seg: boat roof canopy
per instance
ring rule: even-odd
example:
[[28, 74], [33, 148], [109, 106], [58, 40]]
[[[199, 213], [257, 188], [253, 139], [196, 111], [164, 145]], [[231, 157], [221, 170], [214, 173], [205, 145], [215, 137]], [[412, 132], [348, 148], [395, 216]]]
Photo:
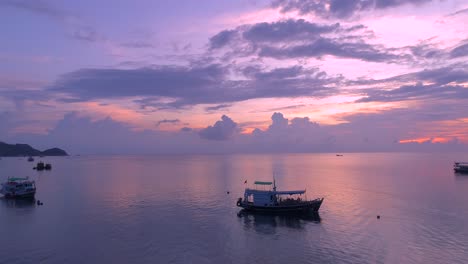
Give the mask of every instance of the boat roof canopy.
[[23, 178], [17, 177], [11, 177], [13, 178], [8, 178], [8, 181], [26, 181], [30, 179], [27, 177]]
[[307, 191], [306, 190], [302, 190], [284, 191], [276, 191], [266, 190], [248, 189], [249, 188], [245, 189], [245, 194], [249, 195], [254, 194], [259, 194], [278, 195], [288, 195], [303, 194]]
[[275, 193], [278, 195], [290, 195], [299, 194], [303, 194], [307, 191], [303, 190], [296, 190], [294, 191], [276, 191]]
[[273, 183], [271, 182], [267, 182], [259, 181], [255, 181], [254, 184], [257, 185], [270, 185]]

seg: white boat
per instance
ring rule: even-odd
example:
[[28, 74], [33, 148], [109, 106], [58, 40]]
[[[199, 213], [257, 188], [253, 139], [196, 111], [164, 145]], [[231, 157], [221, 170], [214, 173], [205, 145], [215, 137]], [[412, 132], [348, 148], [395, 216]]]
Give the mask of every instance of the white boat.
[[317, 198], [313, 200], [308, 200], [305, 196], [306, 190], [282, 191], [277, 191], [275, 182], [266, 182], [256, 181], [254, 186], [267, 186], [269, 190], [255, 188], [255, 189], [246, 188], [244, 194], [244, 198], [239, 198], [237, 201], [237, 206], [243, 208], [248, 211], [269, 212], [305, 212], [310, 211], [317, 212], [320, 208], [324, 198]]
[[458, 173], [468, 173], [468, 162], [455, 162], [454, 165], [454, 171]]
[[24, 178], [8, 178], [7, 182], [1, 184], [2, 188], [0, 190], [0, 194], [3, 194], [5, 198], [34, 198], [36, 191], [35, 181], [31, 180], [30, 181], [28, 177]]

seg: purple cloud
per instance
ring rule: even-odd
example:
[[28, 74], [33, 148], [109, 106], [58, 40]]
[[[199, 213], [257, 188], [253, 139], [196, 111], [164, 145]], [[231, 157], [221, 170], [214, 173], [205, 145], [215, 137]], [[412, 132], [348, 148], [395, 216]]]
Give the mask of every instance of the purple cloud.
[[[455, 48], [450, 52], [450, 56], [453, 58], [457, 58], [461, 57], [468, 56], [468, 43], [465, 43]], [[466, 40], [465, 42], [467, 42]]]
[[232, 119], [225, 115], [221, 116], [221, 120], [216, 122], [213, 126], [209, 126], [199, 131], [199, 134], [201, 138], [211, 140], [227, 140], [232, 138], [238, 131], [238, 127], [237, 123], [232, 120]]
[[176, 124], [180, 123], [180, 120], [178, 119], [165, 119], [158, 121], [156, 125], [156, 126], [160, 126], [162, 124]]
[[338, 0], [275, 0], [270, 4], [275, 8], [279, 8], [283, 12], [287, 12], [296, 11], [303, 15], [308, 14], [315, 14], [325, 18], [339, 18], [344, 19], [352, 17], [355, 14], [364, 11], [368, 11], [378, 9], [383, 9], [401, 6], [406, 4], [419, 5], [430, 2], [432, 0], [348, 0], [344, 1]]
[[[269, 57], [279, 59], [314, 57], [320, 58], [326, 55], [332, 55], [337, 57], [359, 59], [359, 60], [377, 62], [388, 62], [388, 63], [405, 61], [410, 59], [403, 49], [400, 50], [387, 48], [382, 45], [373, 45], [366, 43], [366, 38], [373, 34], [372, 32], [367, 32], [365, 27], [361, 25], [355, 25], [351, 27], [342, 27], [339, 23], [328, 25], [318, 24], [305, 21], [301, 19], [297, 20], [290, 19], [288, 20], [270, 23], [261, 23], [250, 25], [239, 26], [235, 30], [223, 31], [219, 33], [210, 39], [210, 45], [212, 49], [220, 49], [226, 47], [233, 49], [232, 56], [245, 56], [256, 55], [260, 57]], [[229, 38], [223, 36], [228, 34]]]
[[[223, 104], [257, 98], [294, 97], [301, 96], [311, 96], [320, 97], [335, 93], [335, 83], [340, 82], [340, 78], [332, 78], [317, 69], [308, 69], [296, 66], [288, 68], [278, 68], [266, 71], [255, 68], [251, 68], [250, 72], [244, 69], [233, 69], [245, 74], [248, 79], [244, 80], [229, 80], [229, 73], [230, 69], [217, 64], [213, 64], [202, 67], [160, 66], [150, 68], [130, 69], [126, 70], [120, 69], [84, 69], [63, 75], [47, 92], [66, 94], [64, 101], [72, 102], [111, 98], [145, 97], [135, 101], [143, 106], [141, 107], [174, 108], [203, 104]], [[174, 102], [164, 103], [158, 102], [161, 97], [174, 99]], [[280, 78], [285, 75], [288, 78]]]

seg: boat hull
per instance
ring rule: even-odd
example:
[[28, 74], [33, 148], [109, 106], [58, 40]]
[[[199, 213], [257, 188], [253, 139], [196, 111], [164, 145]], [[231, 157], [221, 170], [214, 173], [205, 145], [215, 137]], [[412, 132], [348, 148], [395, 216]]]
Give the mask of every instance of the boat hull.
[[30, 192], [18, 193], [4, 192], [0, 192], [2, 195], [3, 193], [4, 198], [9, 199], [34, 199], [36, 191], [32, 191]]
[[454, 168], [454, 172], [457, 173], [464, 173], [468, 174], [468, 166], [467, 168], [463, 167], [464, 168]]
[[291, 205], [286, 205], [280, 206], [282, 205], [272, 206], [257, 206], [252, 203], [240, 201], [237, 202], [237, 206], [242, 208], [247, 211], [257, 212], [276, 213], [286, 213], [309, 212], [318, 212], [320, 208], [324, 198], [320, 198], [310, 201], [302, 202], [302, 203]]

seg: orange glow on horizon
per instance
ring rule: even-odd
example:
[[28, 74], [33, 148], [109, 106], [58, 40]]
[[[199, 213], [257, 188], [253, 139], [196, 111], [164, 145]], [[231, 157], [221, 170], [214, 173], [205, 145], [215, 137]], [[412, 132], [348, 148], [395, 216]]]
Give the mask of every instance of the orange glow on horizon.
[[404, 140], [401, 140], [397, 141], [401, 144], [414, 143], [420, 143], [418, 144], [427, 143], [447, 143], [451, 141], [451, 139], [450, 138], [438, 137], [433, 138], [427, 137], [423, 137], [425, 138], [408, 139]]

